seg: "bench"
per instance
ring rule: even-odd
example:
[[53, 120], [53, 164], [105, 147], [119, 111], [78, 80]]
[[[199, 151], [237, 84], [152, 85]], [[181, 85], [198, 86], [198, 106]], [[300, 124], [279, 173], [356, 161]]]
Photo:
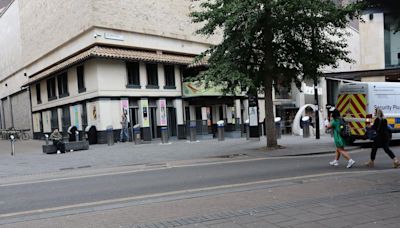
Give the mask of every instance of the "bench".
[[[88, 150], [89, 148], [89, 142], [87, 141], [76, 141], [72, 142], [64, 142], [65, 150], [65, 152], [75, 151], [80, 150]], [[42, 147], [43, 153], [48, 154], [53, 154], [57, 153], [57, 149], [55, 145], [50, 144], [48, 145], [42, 145]]]

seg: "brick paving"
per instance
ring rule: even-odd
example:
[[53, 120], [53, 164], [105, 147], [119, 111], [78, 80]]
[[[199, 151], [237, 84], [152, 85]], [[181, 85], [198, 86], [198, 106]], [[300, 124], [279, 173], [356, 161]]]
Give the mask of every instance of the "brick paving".
[[[383, 185], [373, 186], [368, 190], [364, 190], [340, 193], [326, 197], [317, 197], [309, 199], [289, 201], [282, 203], [268, 204], [254, 208], [247, 208], [238, 210], [222, 211], [218, 213], [200, 215], [157, 222], [157, 223], [134, 225], [129, 225], [124, 227], [146, 228], [155, 227], [161, 228], [172, 227], [180, 227], [184, 228], [197, 227], [211, 228], [232, 227], [246, 228], [261, 227], [283, 227], [298, 228], [327, 227], [331, 228], [348, 227], [387, 227], [392, 228], [399, 227], [400, 221], [400, 179], [398, 170], [373, 174], [373, 177], [379, 179], [387, 179]], [[361, 180], [370, 178], [366, 174], [356, 177]]]

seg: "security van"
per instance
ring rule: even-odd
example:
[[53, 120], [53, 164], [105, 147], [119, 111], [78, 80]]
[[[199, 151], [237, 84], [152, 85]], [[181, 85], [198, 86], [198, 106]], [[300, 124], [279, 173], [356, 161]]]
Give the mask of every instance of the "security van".
[[366, 127], [373, 123], [375, 109], [379, 108], [383, 111], [384, 115], [388, 122], [389, 127], [392, 133], [400, 133], [400, 83], [390, 82], [361, 82], [359, 83], [350, 83], [344, 84], [339, 87], [339, 93], [336, 107], [349, 125], [350, 131], [350, 135], [347, 141], [352, 142], [357, 139], [367, 139], [366, 131]]

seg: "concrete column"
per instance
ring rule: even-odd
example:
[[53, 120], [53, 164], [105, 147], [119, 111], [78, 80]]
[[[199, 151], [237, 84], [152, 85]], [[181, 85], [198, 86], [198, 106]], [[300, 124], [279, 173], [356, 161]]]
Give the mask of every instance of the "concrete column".
[[164, 65], [162, 64], [157, 64], [158, 72], [158, 82], [160, 90], [163, 90], [165, 85], [165, 76]]
[[202, 107], [201, 110], [202, 116], [202, 120], [207, 120], [208, 119], [207, 116], [207, 107]]
[[182, 99], [175, 99], [174, 102], [174, 106], [176, 111], [176, 115], [178, 128], [177, 133], [178, 139], [185, 139], [186, 137], [186, 130], [185, 132], [186, 126], [184, 120], [184, 110], [183, 103]]
[[241, 110], [241, 101], [240, 99], [236, 99], [235, 102], [235, 118], [239, 118], [240, 120], [241, 121], [242, 121]]
[[249, 119], [249, 112], [248, 114], [249, 104], [248, 99], [244, 100], [243, 103], [244, 110], [243, 117], [243, 121], [245, 121]]
[[226, 116], [227, 122], [228, 124], [232, 124], [234, 121], [232, 119], [232, 108], [225, 105], [224, 105], [226, 109]]
[[141, 88], [145, 88], [147, 84], [147, 74], [146, 67], [145, 63], [141, 62], [139, 62], [139, 68], [140, 82]]

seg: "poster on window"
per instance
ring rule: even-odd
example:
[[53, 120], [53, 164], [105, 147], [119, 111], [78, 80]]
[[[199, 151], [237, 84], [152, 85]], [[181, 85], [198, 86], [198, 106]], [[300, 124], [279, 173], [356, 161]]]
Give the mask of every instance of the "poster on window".
[[141, 100], [140, 103], [142, 114], [142, 118], [143, 122], [142, 123], [142, 127], [148, 127], [150, 126], [149, 121], [149, 111], [148, 100]]
[[37, 113], [33, 114], [33, 132], [35, 132], [36, 133], [41, 131], [40, 127], [40, 123], [41, 119], [40, 121], [41, 116], [40, 113]]
[[97, 126], [98, 114], [98, 112], [97, 103], [93, 102], [91, 103], [87, 103], [87, 113], [88, 125], [93, 125]]
[[70, 109], [71, 115], [71, 123], [72, 125], [77, 127], [79, 129], [77, 130], [82, 130], [81, 126], [80, 121], [81, 112], [80, 105], [73, 105], [75, 106], [71, 106], [71, 111]]
[[48, 132], [47, 133], [51, 132], [51, 125], [50, 123], [51, 111], [46, 111], [42, 113], [43, 121], [43, 128], [44, 132]]
[[249, 107], [249, 121], [250, 126], [258, 126], [258, 116], [257, 107]]
[[160, 116], [160, 126], [167, 126], [167, 116], [166, 105], [166, 101], [165, 99], [161, 99], [159, 100]]

